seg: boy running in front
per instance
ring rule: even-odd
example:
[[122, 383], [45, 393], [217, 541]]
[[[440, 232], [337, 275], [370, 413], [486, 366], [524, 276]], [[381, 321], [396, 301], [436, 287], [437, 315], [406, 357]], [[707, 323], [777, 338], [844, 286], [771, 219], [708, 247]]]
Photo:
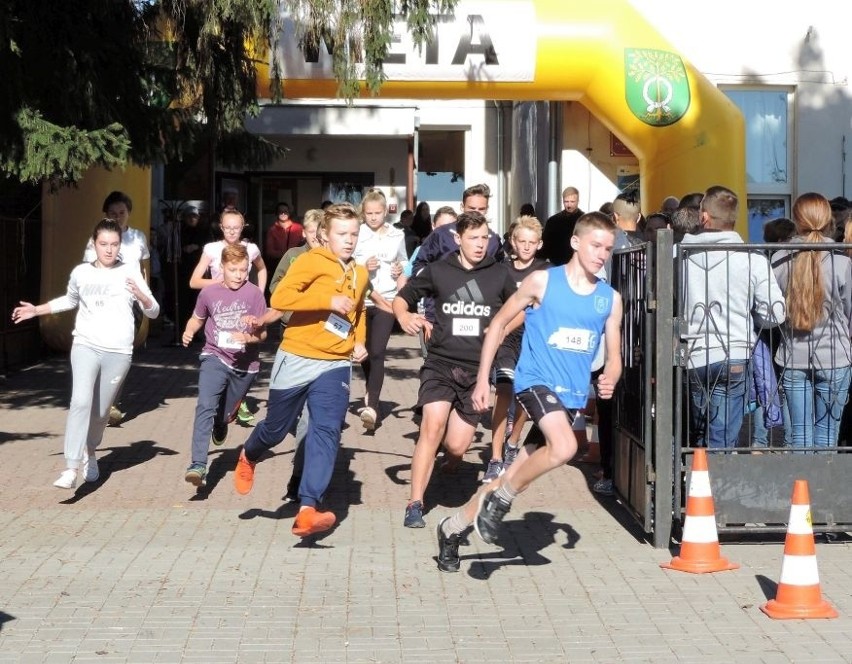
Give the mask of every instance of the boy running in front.
[[505, 266], [486, 255], [490, 232], [485, 217], [476, 211], [459, 215], [456, 226], [459, 251], [428, 265], [402, 288], [392, 302], [393, 312], [405, 333], [415, 335], [430, 325], [422, 314], [412, 313], [422, 296], [434, 299], [436, 321], [428, 341], [428, 356], [421, 370], [418, 406], [422, 407], [422, 419], [419, 436], [412, 459], [410, 499], [405, 511], [404, 526], [412, 528], [424, 528], [423, 499], [439, 445], [444, 441], [445, 455], [444, 470], [455, 470], [471, 443], [480, 417], [471, 400], [484, 333], [495, 313], [516, 290], [516, 285]]
[[200, 292], [192, 315], [182, 335], [183, 346], [188, 346], [198, 331], [204, 326], [206, 343], [202, 349], [198, 383], [198, 396], [193, 429], [191, 463], [185, 473], [185, 480], [196, 487], [204, 487], [206, 483], [209, 441], [218, 446], [225, 442], [229, 423], [235, 418], [238, 408], [257, 376], [259, 369], [259, 349], [257, 343], [266, 337], [265, 330], [255, 334], [248, 332], [242, 320], [245, 316], [260, 317], [266, 312], [266, 305], [262, 290], [248, 281], [249, 255], [246, 247], [240, 244], [228, 244], [221, 251], [222, 281], [205, 286]]
[[525, 446], [507, 472], [490, 484], [486, 485], [459, 511], [441, 521], [437, 527], [438, 567], [443, 572], [458, 572], [460, 565], [458, 549], [463, 534], [473, 523], [479, 536], [488, 543], [496, 541], [500, 525], [516, 496], [527, 489], [537, 478], [569, 461], [577, 451], [577, 441], [571, 426], [578, 411], [586, 404], [592, 361], [603, 336], [606, 344], [607, 361], [597, 382], [598, 395], [610, 399], [621, 374], [620, 335], [622, 304], [619, 294], [596, 276], [612, 252], [616, 230], [612, 221], [600, 212], [584, 214], [577, 222], [570, 244], [575, 253], [566, 265], [534, 272], [525, 279], [518, 290], [500, 310], [490, 325], [484, 341], [476, 384], [472, 397], [474, 408], [482, 412], [489, 407], [491, 365], [507, 325], [522, 311], [526, 311], [524, 337], [515, 375], [515, 397], [545, 437], [544, 447]]
[[326, 209], [318, 234], [323, 245], [300, 256], [291, 266], [271, 297], [271, 310], [259, 321], [262, 326], [280, 318], [280, 311], [292, 312], [271, 372], [267, 417], [254, 428], [240, 455], [234, 477], [236, 492], [247, 495], [252, 489], [256, 464], [264, 452], [281, 442], [290, 431], [306, 403], [310, 414], [305, 441], [305, 465], [299, 488], [300, 510], [291, 529], [294, 535], [303, 537], [330, 529], [337, 521], [332, 511], [317, 510], [330, 482], [340, 442], [341, 432], [349, 401], [352, 360], [359, 363], [366, 357], [364, 299], [368, 284], [367, 268], [355, 264], [352, 257], [359, 234], [360, 220], [358, 212], [350, 204], [336, 204]]

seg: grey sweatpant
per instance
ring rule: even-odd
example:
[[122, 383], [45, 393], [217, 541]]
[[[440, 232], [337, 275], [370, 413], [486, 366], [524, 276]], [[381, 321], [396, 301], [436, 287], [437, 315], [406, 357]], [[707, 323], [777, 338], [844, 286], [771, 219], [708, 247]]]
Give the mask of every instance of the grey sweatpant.
[[78, 344], [73, 344], [70, 354], [73, 383], [71, 401], [68, 414], [64, 445], [64, 454], [68, 468], [79, 469], [83, 462], [84, 450], [88, 450], [88, 455], [93, 455], [101, 441], [108, 419], [110, 407], [130, 368], [132, 356], [128, 354], [104, 351]]

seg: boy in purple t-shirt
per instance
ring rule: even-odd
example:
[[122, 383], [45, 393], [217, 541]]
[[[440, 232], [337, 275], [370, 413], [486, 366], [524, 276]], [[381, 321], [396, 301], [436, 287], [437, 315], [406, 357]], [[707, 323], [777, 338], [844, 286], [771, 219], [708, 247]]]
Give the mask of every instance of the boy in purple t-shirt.
[[185, 480], [196, 487], [204, 487], [206, 482], [209, 439], [217, 446], [225, 443], [229, 422], [233, 421], [238, 408], [259, 372], [259, 355], [257, 343], [266, 337], [265, 331], [250, 333], [243, 322], [245, 317], [259, 318], [266, 313], [265, 297], [258, 287], [248, 281], [249, 261], [248, 252], [242, 244], [226, 245], [222, 252], [223, 281], [206, 286], [201, 290], [192, 316], [188, 322], [182, 336], [183, 345], [188, 346], [203, 324], [205, 329], [205, 344], [202, 350], [198, 389], [198, 396], [193, 430], [191, 463], [185, 472]]

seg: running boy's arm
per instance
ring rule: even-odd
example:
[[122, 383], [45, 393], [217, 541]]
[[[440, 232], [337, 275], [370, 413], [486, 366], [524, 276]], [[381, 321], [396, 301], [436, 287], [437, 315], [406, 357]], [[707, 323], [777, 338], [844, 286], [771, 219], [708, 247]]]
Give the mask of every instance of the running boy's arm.
[[194, 312], [187, 322], [185, 329], [182, 336], [182, 343], [185, 347], [189, 345], [197, 332], [202, 328], [205, 322], [206, 318], [198, 318]]
[[604, 334], [604, 341], [606, 345], [606, 362], [597, 382], [598, 395], [603, 399], [611, 399], [622, 372], [621, 343], [621, 324], [623, 313], [622, 299], [618, 293], [614, 293], [612, 309], [605, 323]]
[[195, 289], [201, 289], [208, 285], [221, 282], [221, 280], [206, 278], [204, 276], [210, 264], [211, 258], [203, 252], [198, 263], [192, 273], [189, 284], [190, 288]]
[[253, 265], [257, 272], [257, 285], [261, 292], [265, 292], [265, 289], [267, 281], [267, 269], [262, 257], [258, 256], [253, 263]]
[[280, 311], [327, 311], [331, 309], [331, 303], [327, 295], [323, 295], [316, 288], [311, 292], [310, 286], [318, 277], [316, 263], [310, 251], [299, 256], [289, 267], [285, 275], [276, 287], [270, 299], [270, 306]]
[[473, 407], [481, 412], [489, 409], [490, 387], [489, 381], [491, 368], [497, 350], [505, 335], [505, 329], [517, 315], [540, 300], [546, 288], [548, 276], [547, 271], [536, 271], [525, 278], [518, 289], [506, 302], [492, 320], [485, 335], [482, 348], [476, 386], [472, 395]]
[[391, 304], [394, 315], [402, 328], [407, 334], [415, 335], [428, 324], [424, 316], [415, 312], [417, 303], [422, 297], [430, 297], [434, 295], [431, 278], [431, 270], [428, 265], [423, 271], [410, 279], [406, 285], [397, 293]]

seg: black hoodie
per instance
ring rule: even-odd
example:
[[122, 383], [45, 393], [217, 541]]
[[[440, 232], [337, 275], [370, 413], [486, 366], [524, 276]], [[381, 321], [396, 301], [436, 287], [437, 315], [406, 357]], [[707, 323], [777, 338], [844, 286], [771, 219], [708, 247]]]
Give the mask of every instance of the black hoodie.
[[457, 251], [442, 259], [426, 266], [420, 273], [413, 277], [397, 295], [406, 302], [410, 311], [415, 311], [417, 301], [424, 297], [434, 298], [436, 319], [428, 347], [429, 355], [475, 370], [478, 366], [485, 331], [501, 306], [516, 290], [516, 284], [505, 265], [496, 262], [493, 257], [487, 256], [470, 270], [463, 267]]

